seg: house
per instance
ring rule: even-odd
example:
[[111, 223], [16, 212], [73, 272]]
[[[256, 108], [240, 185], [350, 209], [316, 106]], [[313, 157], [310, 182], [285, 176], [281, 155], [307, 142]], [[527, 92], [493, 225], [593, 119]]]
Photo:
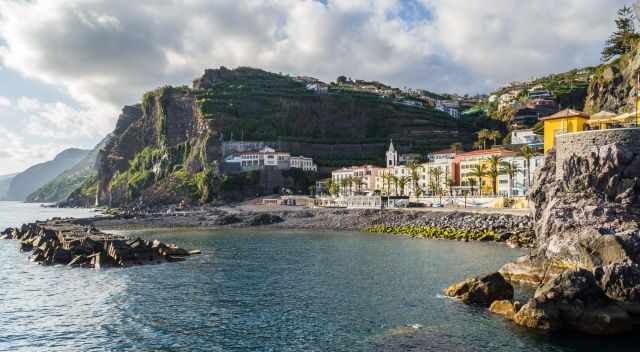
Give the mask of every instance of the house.
[[436, 103], [435, 109], [444, 112], [448, 114], [453, 118], [456, 119], [460, 119], [461, 115], [460, 110], [460, 105], [458, 101], [452, 100], [438, 100]]
[[521, 108], [523, 109], [516, 110], [510, 119], [510, 124], [513, 129], [519, 129], [525, 127], [531, 126], [537, 122], [540, 116], [538, 111], [534, 109], [528, 108]]
[[503, 148], [491, 148], [493, 149], [471, 151], [469, 152], [458, 154], [453, 161], [454, 175], [454, 183], [460, 185], [461, 189], [474, 190], [480, 190], [480, 194], [492, 194], [492, 178], [487, 173], [478, 180], [478, 177], [474, 175], [474, 171], [478, 165], [484, 166], [486, 172], [490, 169], [490, 163], [489, 161], [492, 156], [498, 156], [502, 158], [513, 157], [518, 154], [514, 151]]
[[428, 153], [427, 156], [427, 161], [431, 162], [435, 162], [445, 160], [452, 160], [454, 159], [456, 155], [460, 153], [461, 152], [457, 150], [452, 148], [446, 148], [448, 149], [443, 149]]
[[532, 129], [524, 129], [512, 131], [511, 136], [511, 144], [520, 145], [520, 144], [524, 145], [528, 145], [534, 148], [540, 147], [543, 145], [544, 141], [543, 137], [534, 133]]
[[294, 168], [301, 169], [304, 171], [313, 172], [317, 172], [317, 165], [314, 163], [312, 158], [301, 156], [292, 156], [289, 160], [290, 164], [290, 168]]
[[328, 85], [322, 82], [312, 82], [314, 83], [310, 83], [306, 84], [306, 89], [312, 91], [320, 93], [327, 93], [328, 91]]
[[277, 151], [269, 146], [256, 151], [246, 151], [229, 155], [224, 158], [223, 167], [224, 172], [228, 174], [234, 174], [242, 172], [257, 171], [266, 168], [275, 168], [281, 170], [286, 170], [292, 168], [299, 168], [305, 171], [317, 171], [317, 167], [311, 158], [307, 158], [302, 156], [292, 157], [289, 153]]
[[553, 99], [553, 95], [546, 89], [541, 85], [539, 85], [529, 89], [528, 94], [528, 98], [529, 100], [542, 99]]
[[540, 119], [540, 120], [544, 122], [544, 153], [546, 153], [555, 146], [555, 135], [564, 133], [584, 131], [590, 116], [583, 112], [571, 109], [566, 109], [557, 113]]
[[341, 168], [333, 171], [331, 179], [340, 188], [340, 194], [347, 195], [353, 195], [353, 193], [373, 193], [376, 189], [376, 177], [385, 169], [371, 165], [361, 165]]

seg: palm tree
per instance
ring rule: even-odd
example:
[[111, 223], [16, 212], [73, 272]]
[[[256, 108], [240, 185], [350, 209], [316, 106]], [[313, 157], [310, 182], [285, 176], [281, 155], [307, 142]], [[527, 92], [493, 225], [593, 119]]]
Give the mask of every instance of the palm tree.
[[451, 144], [451, 149], [452, 149], [454, 153], [462, 152], [463, 151], [463, 147], [462, 143], [458, 142], [456, 142]]
[[482, 145], [482, 149], [486, 149], [486, 143], [487, 139], [491, 139], [492, 132], [490, 130], [486, 129], [482, 129], [477, 133], [478, 137], [478, 141], [479, 145]]
[[410, 181], [410, 177], [404, 176], [400, 176], [402, 177], [397, 178], [397, 183], [400, 189], [400, 195], [403, 196], [404, 196], [404, 192], [406, 184]]
[[468, 181], [468, 183], [471, 188], [472, 194], [473, 192], [473, 190], [476, 184], [477, 183], [475, 179], [471, 178]]
[[452, 196], [453, 196], [453, 194], [454, 180], [452, 178], [448, 177], [446, 181], [447, 186], [449, 191], [449, 195]]
[[333, 179], [329, 181], [327, 185], [327, 189], [329, 193], [331, 196], [335, 196], [339, 191], [339, 186], [337, 182], [336, 183]]
[[502, 136], [499, 130], [493, 130], [488, 133], [487, 137], [493, 141], [493, 143], [494, 147], [497, 143], [497, 139], [501, 137]]
[[[348, 195], [348, 190], [349, 192], [352, 183], [351, 181], [351, 177], [345, 177], [347, 178], [343, 178], [340, 182], [341, 184], [341, 188], [343, 192], [343, 196], [344, 195]], [[345, 193], [346, 191], [346, 194]]]
[[513, 184], [513, 180], [516, 175], [521, 171], [517, 164], [515, 164], [512, 162], [502, 162], [501, 165], [502, 166], [501, 173], [504, 174], [508, 175], [508, 196], [510, 197], [512, 196]]
[[358, 192], [359, 193], [363, 184], [363, 178], [358, 176], [356, 176], [352, 178], [352, 182], [355, 186], [356, 188], [356, 192]]
[[418, 169], [422, 167], [419, 165], [418, 161], [412, 160], [413, 161], [409, 161], [406, 165], [410, 172], [410, 178], [412, 182], [413, 187], [412, 191], [413, 191], [415, 197], [418, 197], [420, 195], [421, 191], [419, 187], [419, 178]]
[[387, 187], [386, 195], [389, 196], [390, 194], [390, 189], [392, 181], [392, 180], [390, 172], [385, 172], [387, 173], [383, 173], [382, 178]]
[[398, 194], [399, 178], [396, 176], [392, 174], [391, 176], [390, 174], [390, 179], [391, 181], [394, 185], [394, 190], [395, 188], [394, 195], [397, 196]]
[[491, 178], [492, 182], [492, 191], [494, 196], [496, 196], [497, 192], [497, 181], [499, 176], [501, 172], [500, 167], [499, 167], [501, 163], [502, 157], [501, 157], [497, 155], [493, 155], [488, 159], [489, 163], [489, 169], [487, 174]]
[[478, 194], [481, 195], [482, 179], [483, 177], [487, 175], [487, 172], [486, 165], [482, 164], [477, 164], [473, 166], [469, 175], [476, 178], [477, 179], [478, 189]]
[[526, 173], [527, 181], [527, 192], [530, 187], [531, 185], [530, 162], [532, 157], [533, 158], [534, 154], [530, 147], [528, 145], [524, 145], [520, 150], [520, 154], [525, 160]]
[[434, 186], [431, 188], [434, 189], [435, 194], [439, 191], [440, 187], [440, 178], [443, 174], [443, 170], [439, 167], [436, 167], [431, 170], [431, 175]]

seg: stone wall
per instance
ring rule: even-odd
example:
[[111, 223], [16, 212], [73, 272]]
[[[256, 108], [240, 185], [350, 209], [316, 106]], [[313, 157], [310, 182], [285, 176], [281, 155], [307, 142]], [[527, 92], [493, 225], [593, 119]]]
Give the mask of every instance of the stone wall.
[[640, 154], [640, 128], [622, 128], [618, 129], [596, 130], [558, 135], [556, 138], [556, 151], [557, 155], [556, 168], [556, 178], [559, 179], [563, 177], [562, 165], [571, 155], [586, 156], [593, 152], [597, 152], [600, 147], [611, 144], [616, 144], [623, 145], [635, 153]]

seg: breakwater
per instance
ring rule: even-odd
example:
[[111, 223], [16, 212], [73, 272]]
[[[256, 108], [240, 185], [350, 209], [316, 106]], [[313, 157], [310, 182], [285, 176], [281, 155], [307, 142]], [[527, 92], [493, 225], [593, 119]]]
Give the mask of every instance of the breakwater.
[[44, 265], [65, 265], [86, 268], [123, 267], [156, 263], [183, 261], [185, 257], [196, 254], [200, 251], [189, 251], [171, 244], [168, 245], [156, 240], [152, 241], [109, 234], [100, 231], [91, 226], [82, 225], [71, 220], [53, 219], [47, 221], [24, 224], [19, 228], [8, 228], [0, 233], [0, 239], [18, 241], [18, 251], [31, 253], [30, 259], [34, 262]]

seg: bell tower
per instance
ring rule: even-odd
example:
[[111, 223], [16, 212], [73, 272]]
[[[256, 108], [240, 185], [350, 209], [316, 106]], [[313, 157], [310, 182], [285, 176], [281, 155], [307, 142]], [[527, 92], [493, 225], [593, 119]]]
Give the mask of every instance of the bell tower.
[[398, 152], [396, 151], [392, 141], [391, 139], [389, 147], [386, 153], [386, 162], [387, 168], [398, 166]]

